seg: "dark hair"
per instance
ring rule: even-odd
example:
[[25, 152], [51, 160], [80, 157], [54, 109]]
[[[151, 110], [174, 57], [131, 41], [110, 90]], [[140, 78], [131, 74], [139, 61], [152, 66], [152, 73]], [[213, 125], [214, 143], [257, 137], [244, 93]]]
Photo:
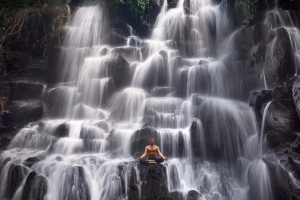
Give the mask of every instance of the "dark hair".
[[152, 138], [155, 139], [154, 137], [150, 137], [151, 140]]

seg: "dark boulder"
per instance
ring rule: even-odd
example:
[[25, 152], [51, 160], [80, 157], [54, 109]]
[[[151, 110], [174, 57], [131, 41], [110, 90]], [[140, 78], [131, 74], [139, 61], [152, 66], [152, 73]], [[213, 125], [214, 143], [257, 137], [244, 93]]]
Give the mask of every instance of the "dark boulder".
[[[122, 56], [126, 61], [130, 63], [141, 59], [141, 52], [139, 48], [130, 46], [126, 46], [122, 47], [117, 47], [112, 50], [111, 53], [113, 53], [117, 54], [122, 55]], [[134, 39], [129, 40], [133, 43], [134, 43]]]
[[[285, 166], [291, 165], [287, 163], [287, 154], [286, 154], [282, 152], [280, 158], [281, 156], [281, 160], [279, 157], [268, 155], [264, 158], [264, 162], [265, 162], [268, 168], [270, 176], [270, 180], [272, 184], [274, 193], [274, 196], [276, 200], [287, 199], [293, 199], [292, 196], [295, 195], [290, 183], [291, 183], [291, 178], [287, 171], [286, 172]], [[282, 163], [284, 165], [278, 165], [278, 163]]]
[[12, 164], [9, 168], [8, 172], [6, 176], [7, 176], [6, 186], [3, 187], [6, 187], [6, 191], [4, 196], [8, 198], [8, 199], [12, 199], [12, 198], [17, 190], [20, 186], [24, 179], [27, 175], [29, 173], [29, 169], [21, 165], [18, 165]]
[[193, 190], [192, 190], [190, 191], [189, 191], [187, 196], [187, 200], [196, 200], [200, 199], [202, 195], [197, 191]]
[[44, 176], [40, 175], [33, 171], [27, 177], [22, 193], [22, 200], [43, 200], [46, 194], [47, 194], [48, 184], [47, 180]]
[[300, 78], [298, 78], [294, 84], [293, 88], [292, 89], [293, 100], [296, 107], [297, 112], [299, 117], [300, 117]]
[[9, 88], [9, 101], [23, 100], [30, 99], [37, 99], [41, 100], [45, 91], [46, 87], [47, 86], [39, 83], [35, 83], [18, 81], [16, 82], [11, 82], [8, 84]]
[[41, 154], [42, 155], [27, 158], [24, 162], [23, 164], [28, 167], [30, 167], [37, 163], [38, 162], [39, 162], [45, 159], [46, 157], [45, 155]]
[[169, 95], [170, 94], [174, 93], [176, 91], [175, 88], [171, 87], [156, 87], [151, 90], [151, 95], [153, 96], [160, 97], [164, 97]]
[[12, 127], [1, 127], [0, 130], [0, 150], [5, 150], [7, 148], [11, 141], [19, 131], [19, 129]]
[[262, 23], [259, 23], [254, 25], [253, 36], [254, 40], [254, 44], [257, 44], [261, 42], [266, 43], [269, 41], [269, 32], [270, 30], [268, 26]]
[[141, 199], [143, 200], [162, 199], [160, 200], [167, 199], [168, 199], [169, 195], [167, 184], [166, 175], [164, 166], [160, 165], [140, 165], [140, 170], [142, 183], [141, 190]]
[[137, 183], [137, 175], [136, 171], [134, 167], [132, 167], [131, 170], [130, 174], [130, 178], [128, 188], [128, 200], [139, 200], [139, 189]]
[[277, 86], [279, 87], [275, 87], [273, 91], [273, 97], [276, 98], [281, 98], [292, 99], [292, 86]]
[[178, 191], [175, 191], [170, 193], [170, 198], [173, 200], [184, 200], [185, 199], [183, 194], [182, 193]]
[[137, 30], [137, 34], [142, 38], [148, 38], [150, 36], [151, 32], [151, 25], [147, 23], [143, 22], [145, 23], [143, 23], [139, 26]]
[[299, 11], [300, 7], [300, 1], [298, 0], [288, 0], [290, 1], [284, 0], [279, 0], [278, 3], [278, 7], [285, 10], [294, 10]]
[[144, 153], [145, 147], [145, 146], [149, 145], [150, 138], [153, 137], [155, 138], [157, 144], [160, 144], [160, 139], [158, 136], [158, 134], [154, 128], [150, 127], [147, 127], [140, 130], [137, 130], [131, 137], [131, 146], [130, 144], [131, 150], [131, 155], [134, 157], [140, 156]]
[[108, 123], [105, 121], [98, 121], [100, 122], [96, 122], [95, 125], [99, 128], [103, 130], [103, 131], [107, 133], [108, 131], [109, 133], [109, 128], [110, 130]]
[[267, 136], [267, 143], [270, 148], [274, 148], [282, 144], [283, 145], [294, 140], [295, 138], [295, 133], [299, 128], [300, 122], [298, 117], [292, 100], [290, 99], [283, 99], [275, 98], [270, 105], [267, 115], [266, 115], [264, 131]]
[[255, 91], [251, 92], [250, 98], [249, 101], [249, 105], [254, 109], [258, 122], [261, 122], [263, 115], [264, 114], [260, 112], [264, 109], [264, 105], [269, 102], [273, 99], [273, 90], [262, 90], [261, 92], [259, 91]]
[[191, 138], [194, 138], [191, 141], [191, 146], [193, 154], [194, 157], [198, 157], [198, 158], [202, 156], [203, 154], [203, 152], [201, 152], [200, 143], [199, 145], [200, 138], [199, 131], [201, 130], [198, 130], [199, 128], [198, 124], [197, 126], [197, 121], [193, 121], [191, 126], [190, 129]]
[[[68, 167], [65, 172], [65, 182], [63, 183], [63, 187], [61, 191], [61, 198], [63, 199], [82, 200], [90, 200], [91, 196], [89, 186], [86, 180], [84, 171], [83, 167], [79, 166], [74, 166], [76, 167]], [[73, 189], [76, 188], [76, 190]]]
[[276, 37], [272, 42], [271, 40], [272, 49], [266, 56], [265, 65], [264, 69], [266, 80], [268, 86], [274, 86], [278, 80], [279, 81], [287, 82], [290, 74], [295, 74], [295, 71], [296, 67], [294, 61], [294, 52], [291, 43], [289, 34], [286, 28], [279, 28], [277, 29], [276, 30]]
[[116, 90], [120, 89], [129, 85], [130, 83], [130, 66], [128, 62], [120, 55], [116, 54], [113, 58], [106, 61], [107, 70], [108, 76], [113, 78], [114, 86]]
[[127, 40], [126, 36], [122, 35], [115, 30], [113, 28], [110, 32], [110, 34], [104, 38], [102, 42], [105, 44], [111, 45], [114, 46], [121, 46], [126, 45], [127, 41]]
[[270, 130], [270, 129], [275, 131], [279, 134], [286, 137], [286, 139], [290, 139], [294, 138], [294, 136], [293, 132], [299, 128], [300, 122], [297, 114], [292, 100], [290, 99], [281, 99], [275, 98], [272, 102], [269, 108], [269, 112], [271, 113], [271, 118], [270, 120], [266, 120], [266, 131]]
[[53, 135], [56, 137], [67, 137], [69, 134], [69, 126], [65, 123], [58, 125], [54, 131], [53, 130]]
[[133, 30], [132, 27], [123, 21], [117, 20], [116, 20], [111, 23], [111, 27], [117, 32], [122, 35], [126, 37], [128, 37], [132, 35], [133, 34]]
[[36, 100], [22, 100], [18, 101], [14, 101], [9, 105], [7, 109], [8, 111], [4, 113], [2, 118], [2, 122], [4, 126], [21, 126], [33, 121], [35, 121], [41, 118], [43, 114], [44, 110], [44, 105], [42, 101]]

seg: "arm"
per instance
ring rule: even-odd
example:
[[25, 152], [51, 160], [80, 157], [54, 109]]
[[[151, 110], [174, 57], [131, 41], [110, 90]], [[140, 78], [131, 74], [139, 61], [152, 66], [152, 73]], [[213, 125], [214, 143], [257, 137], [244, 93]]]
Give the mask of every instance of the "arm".
[[137, 160], [138, 161], [142, 158], [146, 156], [147, 154], [147, 147], [145, 147], [145, 150], [143, 154], [142, 153], [142, 157], [141, 155]]
[[165, 157], [164, 156], [161, 152], [159, 146], [157, 150], [157, 151], [160, 157], [166, 160], [168, 159]]

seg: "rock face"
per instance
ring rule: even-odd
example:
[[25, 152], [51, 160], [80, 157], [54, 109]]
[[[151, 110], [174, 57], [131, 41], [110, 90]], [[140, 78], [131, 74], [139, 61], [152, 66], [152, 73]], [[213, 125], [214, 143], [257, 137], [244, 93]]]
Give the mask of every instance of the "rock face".
[[130, 78], [130, 74], [129, 63], [120, 55], [116, 55], [116, 56], [114, 59], [110, 60], [106, 63], [108, 71], [109, 76], [113, 78], [115, 89], [117, 90], [124, 87], [128, 86]]
[[278, 6], [283, 9], [288, 10], [299, 10], [300, 6], [300, 1], [298, 0], [293, 0], [287, 1], [283, 0], [279, 0], [278, 2]]
[[139, 189], [137, 183], [138, 185], [137, 178], [137, 174], [135, 168], [131, 168], [129, 184], [128, 189], [128, 200], [139, 200]]
[[282, 81], [287, 81], [288, 79], [287, 75], [294, 74], [295, 74], [296, 65], [295, 67], [293, 56], [294, 52], [293, 52], [291, 44], [289, 40], [289, 35], [286, 29], [284, 28], [280, 28], [276, 30], [276, 38], [269, 44], [271, 49], [266, 56], [265, 70], [266, 78], [267, 83], [270, 84], [274, 83], [278, 79]]
[[17, 82], [12, 82], [8, 83], [9, 89], [9, 101], [23, 100], [30, 99], [37, 99], [41, 100], [45, 91], [46, 87], [45, 85], [37, 83], [26, 82], [22, 81], [15, 81]]
[[25, 200], [30, 200], [34, 199], [39, 200], [43, 200], [47, 192], [48, 185], [47, 180], [44, 176], [39, 175], [35, 172], [33, 170], [27, 177], [24, 188], [23, 189], [22, 198], [20, 199]]
[[201, 198], [202, 195], [198, 192], [194, 190], [192, 190], [188, 192], [188, 196], [187, 199], [190, 200], [199, 200], [197, 199]]
[[300, 131], [300, 119], [297, 113], [297, 101], [299, 97], [297, 90], [297, 80], [294, 79], [295, 83], [292, 82], [285, 86], [276, 87], [272, 90], [265, 91], [264, 94], [260, 93], [252, 93], [250, 104], [254, 109], [257, 114], [258, 121], [261, 122], [263, 113], [266, 107], [266, 103], [271, 102], [268, 111], [266, 115], [264, 131], [268, 148], [276, 153], [268, 155], [264, 158], [264, 161], [268, 166], [273, 187], [276, 199], [300, 199], [300, 193], [296, 188], [300, 187], [296, 182], [300, 180], [299, 161], [300, 158], [299, 153], [299, 139], [296, 133]]
[[143, 154], [145, 149], [145, 146], [149, 145], [150, 138], [153, 137], [156, 139], [156, 143], [158, 144], [160, 143], [159, 139], [158, 134], [154, 128], [150, 127], [146, 127], [142, 129], [137, 131], [132, 135], [131, 140], [131, 151], [130, 151], [132, 156], [135, 157], [139, 156]]
[[19, 129], [12, 127], [2, 127], [4, 128], [0, 128], [0, 150], [5, 150], [8, 146], [10, 142], [15, 136], [19, 131]]
[[[85, 177], [84, 170], [83, 168], [79, 166], [80, 167], [69, 167], [71, 168], [66, 171], [65, 183], [64, 186], [65, 188], [60, 192], [62, 192], [60, 196], [61, 196], [62, 199], [66, 199], [83, 200], [89, 200], [91, 199], [91, 195], [89, 190], [88, 183], [87, 184]], [[75, 192], [73, 188], [78, 188], [77, 192], [76, 190]]]
[[20, 165], [13, 165], [15, 164], [11, 165], [8, 171], [7, 177], [8, 177], [7, 185], [5, 186], [6, 188], [6, 193], [3, 195], [9, 199], [13, 199], [12, 198], [19, 187], [27, 175], [29, 171], [27, 168]]
[[140, 170], [142, 183], [141, 190], [141, 200], [147, 200], [158, 199], [162, 200], [164, 199], [168, 199], [169, 195], [168, 189], [167, 186], [165, 167], [161, 165], [140, 165]]
[[26, 100], [22, 101], [13, 101], [11, 105], [8, 108], [8, 112], [3, 113], [2, 122], [4, 126], [9, 126], [14, 125], [21, 126], [26, 124], [30, 122], [38, 120], [43, 115], [44, 109], [43, 102], [36, 100]]
[[298, 115], [300, 118], [300, 78], [298, 78], [294, 84], [293, 87], [293, 100], [297, 110]]

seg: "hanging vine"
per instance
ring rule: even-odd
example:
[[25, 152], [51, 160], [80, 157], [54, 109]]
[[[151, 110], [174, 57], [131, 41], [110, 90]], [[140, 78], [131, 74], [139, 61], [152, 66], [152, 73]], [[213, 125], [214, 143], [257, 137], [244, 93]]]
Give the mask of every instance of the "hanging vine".
[[[55, 3], [60, 1], [58, 0], [28, 0], [21, 3], [17, 0], [3, 0], [1, 3], [0, 16], [1, 20], [0, 25], [0, 53], [5, 53], [9, 51], [9, 46], [17, 41], [21, 42], [26, 40], [26, 38], [22, 37], [26, 31], [26, 26], [34, 21], [34, 19], [39, 19], [44, 11], [43, 5], [47, 3]], [[35, 46], [45, 46], [49, 41], [55, 37], [59, 38], [59, 29], [64, 25], [68, 11], [67, 7], [65, 7], [65, 11], [59, 14], [52, 19], [50, 27], [50, 30], [45, 31], [46, 35], [42, 38], [36, 41]]]

